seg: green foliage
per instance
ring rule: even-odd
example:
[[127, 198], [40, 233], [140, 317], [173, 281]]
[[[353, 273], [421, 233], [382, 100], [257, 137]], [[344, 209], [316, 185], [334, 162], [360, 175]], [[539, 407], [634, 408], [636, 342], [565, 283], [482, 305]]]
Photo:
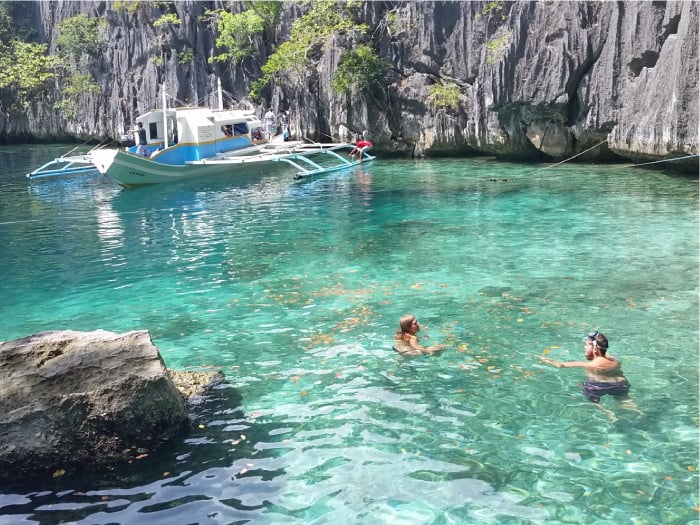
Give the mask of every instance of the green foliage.
[[162, 26], [179, 26], [181, 23], [181, 21], [176, 13], [165, 13], [158, 19], [153, 23], [154, 29]]
[[511, 32], [507, 30], [500, 30], [494, 37], [487, 42], [486, 49], [486, 59], [488, 64], [493, 65], [500, 61], [504, 56], [510, 42]]
[[29, 104], [29, 98], [33, 95], [38, 95], [49, 81], [55, 78], [54, 68], [58, 65], [59, 61], [58, 57], [48, 54], [47, 45], [14, 40], [8, 44], [0, 46], [0, 89], [10, 89], [15, 91], [21, 103], [26, 106]]
[[177, 56], [178, 58], [178, 62], [182, 64], [191, 64], [194, 60], [194, 55], [192, 51], [190, 50], [186, 50], [188, 51], [183, 51], [179, 52]]
[[222, 50], [211, 57], [210, 61], [217, 61], [222, 62], [231, 61], [237, 63], [254, 54], [255, 50], [254, 43], [254, 38], [277, 25], [281, 14], [282, 3], [277, 1], [245, 1], [247, 9], [240, 13], [234, 14], [221, 9], [206, 12], [206, 16], [211, 20], [212, 26], [217, 32], [216, 45], [217, 49]]
[[355, 2], [340, 3], [330, 0], [321, 0], [316, 2], [311, 2], [311, 8], [308, 13], [294, 22], [291, 29], [291, 41], [310, 47], [318, 43], [336, 32], [351, 31], [356, 27], [352, 9], [356, 6]]
[[459, 99], [461, 92], [459, 86], [451, 82], [446, 83], [432, 85], [429, 89], [428, 98], [428, 102], [431, 107], [435, 109], [442, 109], [456, 111], [459, 106]]
[[362, 44], [349, 51], [344, 53], [331, 81], [331, 88], [337, 93], [344, 93], [353, 89], [368, 93], [379, 91], [386, 83], [385, 79], [390, 65], [377, 56], [374, 50], [369, 46]]
[[386, 14], [386, 25], [389, 31], [390, 35], [398, 34], [399, 30], [398, 27], [398, 23], [399, 19], [398, 14], [394, 11], [392, 11]]
[[130, 0], [115, 0], [113, 7], [114, 11], [124, 10], [128, 13], [132, 14], [138, 11], [142, 6], [142, 2], [138, 1]]
[[62, 94], [63, 98], [55, 104], [56, 109], [60, 111], [64, 118], [73, 119], [77, 117], [80, 98], [86, 94], [96, 95], [100, 92], [100, 88], [89, 74], [74, 74], [67, 78], [62, 89]]
[[0, 2], [0, 42], [7, 42], [12, 39], [13, 33], [13, 21], [10, 9], [10, 4], [7, 2]]
[[249, 96], [252, 101], [258, 103], [262, 102], [262, 93], [264, 89], [267, 85], [268, 79], [267, 81], [264, 77], [251, 82], [251, 86], [249, 92]]
[[246, 4], [250, 10], [251, 10], [261, 18], [262, 18], [267, 28], [273, 27], [277, 25], [279, 21], [282, 9], [282, 2], [278, 1], [260, 0], [254, 1], [247, 1]]
[[102, 32], [106, 25], [105, 20], [89, 17], [83, 14], [79, 14], [63, 20], [58, 23], [58, 35], [56, 39], [56, 44], [63, 54], [78, 58], [84, 54], [94, 56], [98, 54], [104, 45], [105, 41]]
[[493, 15], [494, 17], [500, 15], [501, 21], [506, 21], [507, 15], [505, 8], [505, 0], [492, 0], [487, 2], [482, 8], [481, 13], [477, 13], [477, 18], [483, 15]]
[[213, 56], [212, 59], [218, 61], [230, 61], [237, 63], [254, 53], [253, 37], [266, 29], [266, 20], [253, 10], [249, 9], [241, 13], [233, 14], [222, 10], [215, 13], [217, 30], [216, 47], [226, 50]]
[[14, 40], [31, 41], [36, 40], [37, 34], [36, 27], [36, 23], [33, 17], [33, 9], [28, 9], [25, 2], [16, 2], [0, 1], [0, 42], [7, 44]]
[[307, 14], [297, 19], [292, 25], [290, 33], [290, 39], [279, 46], [278, 50], [269, 57], [267, 63], [262, 66], [263, 76], [253, 87], [253, 97], [259, 97], [264, 86], [274, 79], [279, 79], [294, 72], [299, 72], [308, 66], [312, 51], [327, 40], [332, 35], [337, 32], [350, 31], [357, 29], [363, 31], [367, 29], [366, 25], [357, 23], [354, 10], [360, 3], [350, 2], [341, 3], [330, 0], [320, 0], [309, 3], [310, 9]]
[[502, 11], [504, 6], [504, 0], [491, 0], [486, 2], [482, 8], [481, 14], [486, 14], [497, 11]]

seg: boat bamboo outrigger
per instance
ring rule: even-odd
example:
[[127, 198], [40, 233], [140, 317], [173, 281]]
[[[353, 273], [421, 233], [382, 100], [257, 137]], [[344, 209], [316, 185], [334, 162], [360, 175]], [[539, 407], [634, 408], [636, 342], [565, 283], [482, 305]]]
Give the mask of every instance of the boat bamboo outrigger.
[[37, 179], [48, 178], [92, 172], [97, 170], [89, 153], [80, 155], [66, 156], [57, 157], [34, 170], [25, 176], [31, 180]]

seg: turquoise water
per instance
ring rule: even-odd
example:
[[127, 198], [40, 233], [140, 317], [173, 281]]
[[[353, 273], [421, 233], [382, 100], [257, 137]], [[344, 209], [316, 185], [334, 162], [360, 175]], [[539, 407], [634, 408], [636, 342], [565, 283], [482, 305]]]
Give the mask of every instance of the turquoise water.
[[[565, 164], [536, 173], [536, 167], [482, 160], [378, 161], [353, 171], [300, 182], [284, 177], [184, 183], [123, 191], [99, 175], [29, 183], [23, 174], [65, 150], [42, 147], [1, 148], [0, 223], [0, 339], [7, 340], [46, 330], [149, 330], [169, 368], [222, 369], [230, 382], [196, 410], [193, 434], [122, 469], [113, 480], [70, 472], [27, 493], [0, 493], [0, 524], [41, 523], [469, 524], [474, 523], [677, 524], [698, 523], [698, 179], [622, 167]], [[611, 398], [602, 399], [617, 419], [613, 421], [578, 394], [583, 372], [542, 366], [536, 356], [581, 360], [585, 334], [595, 329], [608, 335], [611, 353], [620, 358], [642, 416], [624, 410]], [[414, 313], [422, 323], [421, 342], [449, 344], [444, 354], [403, 360], [391, 350], [393, 334], [403, 313]]]

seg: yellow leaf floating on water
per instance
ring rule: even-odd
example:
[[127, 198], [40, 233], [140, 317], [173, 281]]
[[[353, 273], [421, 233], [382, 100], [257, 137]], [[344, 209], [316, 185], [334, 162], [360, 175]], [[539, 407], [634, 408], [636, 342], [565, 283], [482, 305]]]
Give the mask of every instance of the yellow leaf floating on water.
[[543, 351], [543, 355], [548, 355], [550, 353], [550, 349], [549, 348], [545, 348]]
[[53, 472], [52, 476], [55, 478], [63, 476], [65, 474], [65, 470], [61, 469], [57, 469], [57, 470]]
[[693, 472], [697, 470], [696, 469], [694, 466], [690, 465], [687, 468], [687, 469], [689, 472]]
[[302, 390], [300, 393], [301, 396], [305, 396], [307, 395], [307, 391], [306, 390]]

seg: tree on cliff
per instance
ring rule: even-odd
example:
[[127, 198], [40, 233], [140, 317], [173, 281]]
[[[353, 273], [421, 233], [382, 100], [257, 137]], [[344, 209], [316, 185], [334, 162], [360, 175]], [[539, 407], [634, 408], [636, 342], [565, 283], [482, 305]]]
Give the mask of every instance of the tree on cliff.
[[55, 68], [59, 62], [57, 58], [48, 54], [48, 45], [31, 41], [35, 34], [30, 21], [24, 18], [22, 10], [12, 3], [4, 2], [0, 4], [0, 94], [3, 101], [13, 101], [5, 106], [11, 111], [19, 111], [23, 108], [29, 107], [30, 101], [43, 96], [47, 83], [55, 77]]

